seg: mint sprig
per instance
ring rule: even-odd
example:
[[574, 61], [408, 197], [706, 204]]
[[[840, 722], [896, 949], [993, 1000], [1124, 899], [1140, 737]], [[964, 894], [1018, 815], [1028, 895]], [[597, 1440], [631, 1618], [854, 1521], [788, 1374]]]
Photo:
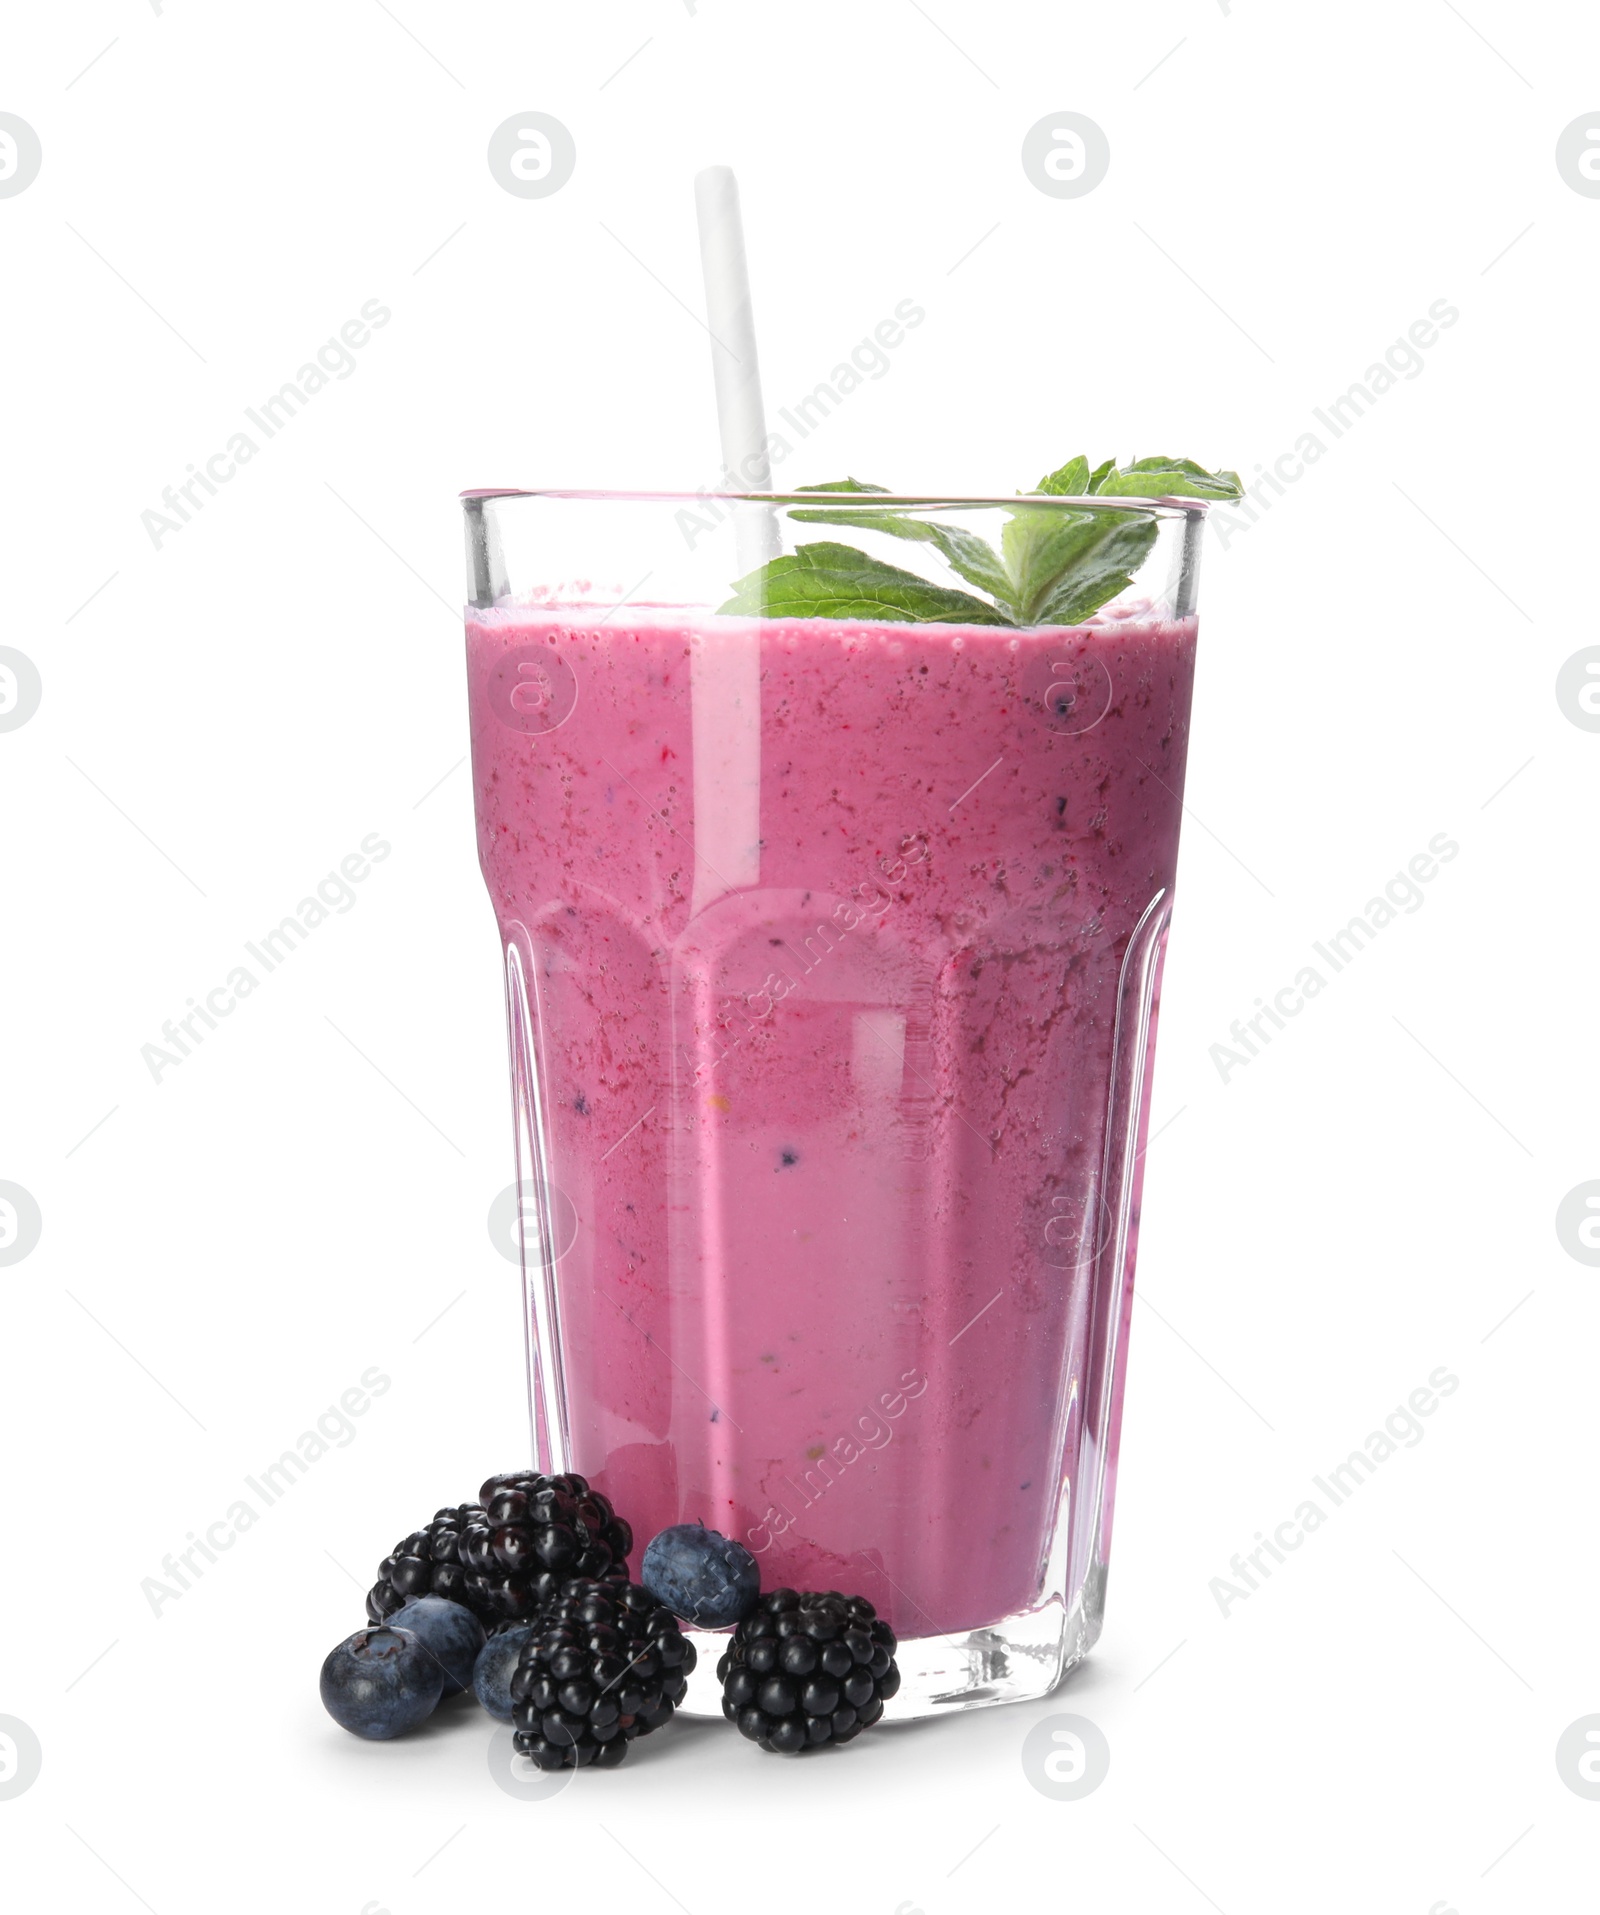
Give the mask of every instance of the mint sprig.
[[[892, 622], [967, 623], [1016, 627], [1075, 624], [1128, 588], [1157, 538], [1157, 521], [1148, 513], [1033, 508], [1022, 502], [1007, 515], [999, 549], [962, 528], [867, 504], [794, 509], [791, 518], [932, 544], [955, 573], [987, 596], [981, 598], [933, 583], [846, 545], [826, 541], [805, 545], [738, 580], [721, 613], [774, 617], [869, 617]], [[1243, 489], [1233, 472], [1212, 473], [1190, 460], [1155, 455], [1121, 467], [1108, 460], [1092, 470], [1081, 454], [1039, 481], [1034, 492], [1042, 496], [1236, 499]], [[849, 478], [798, 490], [865, 497], [886, 493], [886, 488]]]
[[794, 554], [777, 557], [735, 584], [735, 597], [720, 608], [721, 613], [769, 617], [869, 618], [898, 622], [978, 624], [1010, 623], [993, 605], [964, 593], [942, 587], [841, 544], [820, 542], [799, 547]]

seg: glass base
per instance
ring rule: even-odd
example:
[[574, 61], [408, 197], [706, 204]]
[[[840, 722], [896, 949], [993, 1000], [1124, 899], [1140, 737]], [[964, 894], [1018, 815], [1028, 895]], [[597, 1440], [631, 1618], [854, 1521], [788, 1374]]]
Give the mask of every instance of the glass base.
[[[1098, 1637], [1103, 1615], [1103, 1577], [1095, 1579], [1100, 1600], [1091, 1606], [1080, 1597], [1067, 1609], [1055, 1600], [982, 1628], [956, 1635], [904, 1638], [895, 1652], [902, 1679], [898, 1694], [885, 1706], [884, 1721], [908, 1721], [973, 1708], [1038, 1699], [1052, 1692], [1086, 1655]], [[679, 1712], [694, 1716], [722, 1717], [721, 1694], [715, 1666], [727, 1647], [728, 1632], [684, 1631], [697, 1647], [698, 1661]]]

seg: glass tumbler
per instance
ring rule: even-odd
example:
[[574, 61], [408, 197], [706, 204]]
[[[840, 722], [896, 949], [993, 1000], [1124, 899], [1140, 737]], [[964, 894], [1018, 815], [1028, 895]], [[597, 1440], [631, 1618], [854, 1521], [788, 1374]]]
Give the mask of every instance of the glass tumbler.
[[[891, 1718], [1046, 1694], [1094, 1642], [1102, 1623], [1160, 971], [1173, 898], [1196, 642], [1195, 597], [1203, 506], [1189, 500], [467, 493], [468, 696], [479, 855], [503, 942], [533, 1446], [541, 1470], [579, 1470], [610, 1497], [642, 1546], [662, 1526], [699, 1520], [752, 1550], [764, 1583], [866, 1595], [899, 1633], [902, 1683]], [[705, 1642], [688, 1706], [716, 1712], [716, 1642]]]

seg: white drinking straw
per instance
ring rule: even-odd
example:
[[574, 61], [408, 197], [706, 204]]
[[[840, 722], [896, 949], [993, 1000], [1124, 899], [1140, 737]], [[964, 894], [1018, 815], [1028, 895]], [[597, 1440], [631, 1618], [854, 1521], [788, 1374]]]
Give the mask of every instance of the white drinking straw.
[[[761, 625], [750, 619], [707, 620], [691, 644], [690, 673], [695, 862], [690, 923], [717, 907], [737, 913], [745, 908], [731, 894], [758, 890], [761, 882]], [[737, 182], [731, 168], [716, 165], [696, 175], [695, 193], [726, 491], [769, 491], [771, 478]], [[704, 1426], [703, 1484], [720, 1519], [726, 1520], [743, 1488], [737, 1476], [735, 1430], [722, 1407], [735, 1395], [728, 1295], [734, 1280], [723, 1212], [721, 1147], [715, 1112], [697, 1108], [691, 1128], [695, 1186], [701, 1194], [696, 1286], [702, 1297], [700, 1360], [715, 1408]], [[729, 554], [742, 578], [779, 552], [776, 513], [769, 507], [733, 503], [735, 549]], [[696, 1081], [704, 1097], [718, 1081], [715, 1062], [721, 1047], [709, 969], [694, 994]]]
[[[737, 182], [731, 167], [713, 166], [695, 176], [695, 194], [722, 455], [730, 479], [724, 489], [735, 491], [768, 491], [771, 480], [757, 348]], [[741, 573], [753, 569], [778, 551], [777, 527], [770, 512], [746, 508], [738, 511], [736, 525]]]
[[[725, 629], [709, 628], [699, 636], [691, 657], [691, 698], [696, 860], [690, 911], [696, 916], [731, 891], [755, 887], [760, 883], [760, 637], [758, 629], [730, 625]], [[730, 168], [716, 165], [696, 175], [695, 192], [722, 453], [727, 473], [723, 490], [767, 490], [771, 483], [754, 327], [736, 178]], [[780, 550], [775, 515], [769, 507], [733, 506], [737, 576], [754, 571]]]

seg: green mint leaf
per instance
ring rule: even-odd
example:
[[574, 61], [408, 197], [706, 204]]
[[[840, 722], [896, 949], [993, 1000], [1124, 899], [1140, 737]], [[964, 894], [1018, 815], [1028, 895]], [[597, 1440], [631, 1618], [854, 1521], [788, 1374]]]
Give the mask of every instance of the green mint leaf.
[[1033, 624], [1038, 611], [1060, 581], [1102, 537], [1097, 514], [1045, 509], [1028, 510], [1024, 505], [1011, 514], [1002, 530], [1001, 545], [1008, 576], [1007, 593], [1019, 624]]
[[1013, 514], [1002, 535], [1002, 546], [1013, 581], [1011, 600], [1018, 623], [1073, 623], [1125, 588], [1154, 543], [1158, 531], [1154, 520], [1145, 514], [1031, 509], [1022, 506]]
[[790, 516], [796, 521], [835, 525], [854, 530], [874, 531], [890, 536], [934, 545], [959, 576], [1000, 600], [1008, 598], [1010, 581], [1005, 567], [988, 543], [962, 529], [900, 513], [841, 507], [834, 509], [793, 509]]
[[1079, 455], [1041, 479], [1033, 490], [1039, 494], [1057, 496], [1082, 496], [1089, 491], [1090, 470], [1086, 457]]
[[1154, 455], [1113, 471], [1096, 490], [1107, 496], [1161, 497], [1178, 496], [1211, 499], [1236, 500], [1243, 496], [1243, 489], [1237, 474], [1231, 471], [1211, 472], [1191, 460]]
[[1096, 538], [1086, 541], [1072, 564], [1058, 575], [1044, 596], [1030, 607], [1029, 622], [1044, 625], [1075, 625], [1126, 590], [1157, 540], [1158, 524], [1150, 515], [1119, 512], [1115, 515], [1096, 515]]
[[[790, 518], [799, 522], [835, 525], [858, 531], [867, 530], [902, 539], [933, 544], [957, 574], [991, 595], [1003, 598], [1008, 582], [1003, 564], [985, 541], [956, 527], [944, 526], [909, 515], [866, 508], [841, 507], [833, 509], [793, 509]], [[797, 491], [860, 494], [885, 494], [888, 489], [848, 477], [844, 480], [796, 488]]]
[[991, 604], [961, 592], [933, 585], [915, 574], [882, 563], [850, 547], [830, 542], [817, 542], [775, 559], [735, 583], [735, 597], [719, 608], [720, 614], [781, 618], [857, 618], [910, 623], [1006, 624], [1011, 622]]
[[[1156, 542], [1159, 524], [1150, 513], [1035, 508], [1020, 500], [1002, 528], [999, 553], [978, 535], [903, 511], [845, 503], [791, 510], [792, 519], [933, 545], [957, 575], [986, 595], [982, 599], [936, 584], [842, 544], [820, 541], [772, 561], [737, 582], [723, 613], [773, 617], [871, 618], [900, 622], [1035, 625], [1075, 625], [1128, 588]], [[1040, 479], [1035, 494], [1055, 498], [1079, 497], [1239, 499], [1244, 494], [1237, 473], [1210, 471], [1193, 461], [1156, 454], [1119, 467], [1113, 458], [1091, 469], [1081, 454]], [[886, 488], [849, 478], [795, 489], [804, 493], [890, 496]]]

